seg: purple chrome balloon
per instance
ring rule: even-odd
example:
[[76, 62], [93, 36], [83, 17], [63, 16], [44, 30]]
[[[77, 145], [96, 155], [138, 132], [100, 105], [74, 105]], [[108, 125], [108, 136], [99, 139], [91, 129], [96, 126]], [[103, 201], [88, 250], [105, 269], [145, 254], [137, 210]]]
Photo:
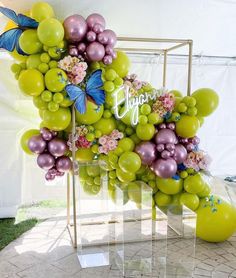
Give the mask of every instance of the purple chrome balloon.
[[107, 55], [112, 55], [113, 51], [114, 53], [114, 49], [111, 45], [107, 45], [105, 48], [105, 51]]
[[79, 52], [77, 48], [75, 46], [74, 48], [70, 48], [69, 51], [70, 56], [78, 56]]
[[174, 132], [175, 131], [173, 131], [169, 129], [161, 129], [155, 136], [155, 140], [156, 144], [166, 144], [170, 143], [171, 144], [175, 144], [177, 142], [177, 138]]
[[54, 157], [50, 154], [46, 153], [42, 154], [40, 154], [37, 159], [37, 163], [39, 167], [45, 170], [49, 170], [50, 169], [54, 166], [55, 162], [55, 161]]
[[166, 144], [165, 148], [169, 151], [175, 150], [175, 144], [167, 143], [169, 144]]
[[98, 34], [97, 38], [98, 42], [100, 42], [102, 44], [107, 44], [108, 42], [108, 36], [107, 38], [106, 33], [105, 35], [103, 31], [102, 33]]
[[105, 55], [103, 59], [103, 63], [106, 65], [108, 65], [112, 63], [112, 56], [108, 55]]
[[86, 20], [87, 24], [90, 29], [93, 29], [94, 28], [96, 24], [100, 24], [104, 29], [106, 24], [104, 17], [101, 15], [96, 13], [92, 13], [94, 14], [89, 15]]
[[187, 156], [187, 152], [186, 148], [182, 145], [181, 144], [177, 144], [175, 147], [175, 149], [173, 157], [177, 163], [178, 164], [182, 163], [186, 160]]
[[87, 41], [92, 42], [96, 40], [96, 33], [92, 31], [89, 31], [86, 35], [86, 37]]
[[168, 123], [167, 126], [167, 128], [171, 130], [175, 130], [175, 123]]
[[172, 158], [167, 158], [169, 159], [158, 159], [152, 164], [152, 168], [155, 174], [160, 177], [163, 178], [169, 178], [173, 177], [176, 173], [177, 169], [177, 165], [176, 161]]
[[161, 156], [163, 159], [167, 159], [170, 158], [171, 155], [169, 151], [165, 150], [163, 152], [162, 150]]
[[87, 32], [88, 27], [86, 22], [84, 18], [81, 16], [76, 14], [66, 18], [63, 24], [64, 26], [65, 32], [65, 36], [67, 40], [74, 42], [78, 42], [82, 40], [85, 36]]
[[135, 151], [140, 157], [142, 162], [142, 164], [147, 165], [151, 165], [156, 158], [157, 153], [156, 150], [156, 145], [154, 143], [150, 142], [142, 142], [136, 146]]
[[110, 30], [111, 29], [107, 29], [105, 30], [100, 34], [103, 34], [107, 39], [106, 45], [107, 44], [112, 46], [116, 46], [115, 45], [117, 41], [117, 37], [114, 31]]
[[48, 145], [48, 151], [53, 155], [56, 157], [59, 157], [64, 155], [68, 149], [68, 147], [65, 141], [61, 139], [57, 138], [55, 138], [49, 142]]
[[103, 45], [97, 42], [93, 42], [89, 44], [86, 50], [87, 56], [90, 61], [101, 61], [103, 58], [105, 54], [105, 49]]
[[40, 131], [40, 133], [43, 139], [47, 141], [48, 141], [52, 140], [53, 136], [52, 131], [51, 133], [49, 129], [44, 127], [45, 128], [41, 128]]
[[158, 144], [156, 147], [157, 151], [160, 152], [164, 151], [165, 147], [164, 144]]
[[159, 128], [162, 129], [166, 129], [166, 125], [167, 124], [163, 123], [159, 125]]
[[42, 137], [41, 135], [37, 135], [32, 137], [31, 137], [28, 142], [28, 146], [30, 150], [34, 153], [39, 154], [43, 153], [46, 148], [47, 145], [45, 141]]
[[190, 152], [194, 150], [194, 145], [192, 143], [188, 143], [186, 146], [187, 151]]
[[191, 143], [195, 144], [193, 145], [198, 145], [200, 142], [200, 138], [199, 138], [196, 136], [191, 139]]
[[54, 177], [51, 173], [47, 172], [45, 175], [45, 179], [48, 181], [51, 181], [55, 179], [55, 175]]
[[102, 25], [98, 23], [94, 25], [92, 29], [96, 34], [102, 33], [104, 31], [105, 27]]
[[60, 172], [66, 172], [70, 170], [72, 166], [72, 163], [70, 158], [66, 156], [64, 156], [59, 158], [58, 158], [56, 162], [56, 169]]
[[86, 44], [82, 42], [80, 43], [79, 43], [77, 48], [79, 53], [84, 53], [86, 49]]

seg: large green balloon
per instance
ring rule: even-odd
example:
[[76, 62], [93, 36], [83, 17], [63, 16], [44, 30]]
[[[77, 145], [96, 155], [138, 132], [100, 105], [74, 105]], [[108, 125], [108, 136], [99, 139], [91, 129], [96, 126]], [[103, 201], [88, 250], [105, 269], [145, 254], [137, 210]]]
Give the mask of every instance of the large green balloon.
[[195, 136], [200, 126], [199, 120], [195, 116], [181, 115], [181, 116], [180, 120], [176, 123], [176, 132], [178, 136], [186, 138], [191, 138]]
[[200, 116], [204, 117], [208, 116], [214, 112], [218, 106], [219, 102], [219, 98], [217, 94], [214, 90], [207, 88], [203, 88], [195, 91], [192, 95], [196, 100], [196, 107], [198, 111], [197, 115]]
[[30, 155], [34, 155], [34, 153], [29, 149], [28, 144], [29, 139], [33, 136], [41, 134], [40, 133], [40, 131], [36, 129], [31, 129], [27, 131], [21, 136], [21, 138], [20, 143], [22, 148], [24, 152]]
[[203, 179], [202, 178], [200, 173], [197, 173], [197, 174], [189, 176], [184, 180], [184, 189], [189, 193], [196, 194], [202, 192], [205, 188], [205, 183]]
[[120, 157], [118, 163], [120, 168], [125, 172], [130, 172], [134, 173], [138, 171], [141, 166], [141, 160], [139, 156], [139, 155], [134, 152], [126, 151], [128, 152], [124, 152]]
[[76, 152], [76, 160], [78, 160], [80, 162], [88, 162], [92, 161], [94, 157], [94, 153], [90, 150], [92, 149], [84, 148], [79, 148]]
[[19, 40], [19, 45], [22, 50], [27, 54], [36, 54], [41, 52], [43, 47], [42, 43], [39, 40], [37, 35], [37, 31], [33, 29], [29, 29], [25, 31], [24, 31], [20, 37]]
[[110, 118], [106, 119], [107, 118], [101, 118], [99, 121], [94, 124], [95, 129], [99, 130], [101, 131], [103, 135], [109, 135], [115, 128], [116, 130], [116, 122], [114, 118]]
[[107, 67], [115, 70], [118, 75], [122, 78], [126, 76], [128, 74], [130, 66], [130, 61], [128, 57], [124, 52], [118, 51], [117, 52], [117, 58], [113, 60], [112, 64]]
[[176, 180], [171, 178], [169, 179], [165, 179], [158, 177], [156, 179], [156, 183], [159, 190], [166, 194], [168, 194], [173, 195], [178, 193], [182, 191], [183, 187], [183, 181], [182, 179]]
[[43, 118], [44, 126], [52, 130], [59, 131], [65, 130], [69, 125], [71, 121], [71, 112], [69, 108], [59, 108], [58, 111], [54, 112], [48, 111], [50, 110], [45, 110], [43, 113]]
[[207, 199], [201, 199], [199, 207], [197, 210], [197, 226], [196, 233], [198, 237], [209, 242], [221, 242], [226, 240], [233, 235], [236, 230], [236, 209], [231, 205], [220, 198], [216, 196], [211, 196], [211, 200]]
[[79, 124], [84, 124], [88, 125], [93, 124], [100, 120], [103, 114], [104, 108], [102, 104], [99, 108], [97, 105], [90, 101], [87, 101], [86, 111], [84, 114], [80, 114], [76, 109], [76, 119]]
[[67, 84], [67, 80], [68, 80], [66, 73], [62, 70], [58, 68], [53, 68], [48, 71], [45, 76], [45, 83], [48, 90], [54, 92], [60, 92], [64, 89]]

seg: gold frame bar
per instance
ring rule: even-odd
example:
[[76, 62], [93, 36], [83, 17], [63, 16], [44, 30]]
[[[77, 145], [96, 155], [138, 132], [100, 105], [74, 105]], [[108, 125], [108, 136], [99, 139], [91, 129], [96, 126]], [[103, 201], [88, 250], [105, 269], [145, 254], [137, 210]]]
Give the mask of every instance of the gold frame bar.
[[[188, 46], [188, 61], [187, 84], [187, 95], [191, 95], [191, 88], [192, 66], [192, 61], [193, 41], [186, 39], [173, 39], [151, 38], [125, 37], [117, 37], [118, 42], [128, 42], [159, 43], [167, 43], [176, 44], [168, 48], [160, 48], [130, 47], [119, 47], [115, 50], [121, 50], [127, 52], [137, 52], [150, 53], [162, 55], [162, 53], [164, 58], [163, 65], [163, 73], [162, 84], [164, 88], [166, 86], [167, 74], [167, 60], [169, 52], [183, 47]], [[76, 129], [75, 116], [75, 108], [73, 105], [72, 112], [72, 158], [73, 162], [72, 173], [69, 173], [67, 177], [67, 226], [71, 239], [73, 247], [77, 248], [78, 244], [77, 237], [77, 219], [76, 198], [75, 167], [77, 163], [75, 156], [75, 143], [74, 138]], [[71, 179], [72, 175], [72, 187], [73, 223], [71, 223]]]

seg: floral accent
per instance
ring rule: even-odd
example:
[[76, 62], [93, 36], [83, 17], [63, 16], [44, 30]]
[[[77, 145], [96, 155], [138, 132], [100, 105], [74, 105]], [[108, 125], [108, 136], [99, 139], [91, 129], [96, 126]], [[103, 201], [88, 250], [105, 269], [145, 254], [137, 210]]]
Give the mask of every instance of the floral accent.
[[124, 80], [125, 80], [124, 83], [126, 85], [130, 88], [129, 92], [131, 97], [138, 96], [139, 94], [138, 90], [139, 91], [143, 87], [147, 85], [147, 82], [144, 82], [137, 79], [137, 75], [136, 74], [133, 74], [126, 76]]
[[165, 92], [156, 100], [152, 107], [153, 112], [157, 113], [161, 116], [159, 117], [166, 117], [164, 116], [168, 113], [170, 113], [173, 111], [175, 103], [175, 98], [173, 94], [171, 93]]
[[[92, 146], [92, 142], [88, 141], [86, 138], [86, 136], [88, 133], [89, 132], [88, 129], [85, 125], [80, 125], [82, 126], [76, 127], [76, 133], [74, 137], [75, 143], [75, 150], [78, 150], [80, 148], [90, 148]], [[72, 134], [70, 134], [68, 139], [67, 144], [68, 145], [70, 150], [72, 151]]]
[[188, 168], [193, 168], [195, 171], [206, 170], [208, 169], [210, 162], [211, 164], [211, 160], [210, 156], [203, 151], [201, 150], [197, 151], [189, 152], [186, 160], [184, 163], [184, 167], [185, 166]]
[[87, 63], [80, 57], [79, 58], [70, 56], [67, 56], [58, 62], [58, 67], [67, 72], [67, 77], [68, 75], [69, 80], [72, 84], [76, 85], [82, 82], [84, 79], [86, 75], [86, 71], [88, 67]]
[[123, 133], [118, 131], [119, 130], [113, 130], [111, 134], [109, 135], [105, 135], [99, 138], [99, 141], [98, 141], [101, 146], [98, 149], [99, 153], [101, 153], [108, 154], [110, 151], [115, 150], [118, 144], [118, 140], [123, 138]]

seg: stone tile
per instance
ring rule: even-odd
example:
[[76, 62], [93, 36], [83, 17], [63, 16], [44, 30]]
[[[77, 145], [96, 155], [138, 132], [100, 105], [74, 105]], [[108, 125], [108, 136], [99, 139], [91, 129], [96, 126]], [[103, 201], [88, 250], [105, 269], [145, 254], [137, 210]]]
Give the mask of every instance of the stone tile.
[[71, 274], [75, 274], [81, 270], [81, 267], [76, 253], [74, 253], [57, 261], [51, 264], [66, 272], [67, 273]]
[[212, 273], [211, 271], [203, 269], [196, 267], [194, 270], [194, 275], [209, 276], [211, 277]]
[[38, 258], [33, 256], [32, 254], [28, 253], [23, 254], [15, 256], [9, 260], [10, 263], [16, 266], [21, 270], [23, 270], [32, 266], [38, 264], [42, 263], [42, 260]]
[[228, 278], [229, 276], [229, 274], [227, 273], [222, 272], [218, 271], [216, 271], [212, 273], [212, 278]]
[[67, 274], [63, 271], [51, 265], [43, 263], [29, 268], [23, 271], [17, 273], [19, 277], [28, 278], [47, 278], [45, 277], [52, 278], [71, 278], [71, 275]]
[[236, 277], [236, 271], [233, 271], [230, 276], [231, 277]]
[[219, 271], [227, 273], [231, 273], [235, 270], [233, 268], [224, 264], [222, 264], [218, 265], [215, 269], [217, 271]]
[[9, 274], [9, 277], [13, 276], [15, 274], [21, 270], [16, 266], [12, 264], [7, 261], [0, 261], [0, 277], [5, 277], [3, 276], [8, 277]]
[[204, 270], [211, 271], [215, 270], [214, 269], [214, 267], [208, 264], [204, 263], [199, 263], [201, 264], [197, 264], [197, 268]]

